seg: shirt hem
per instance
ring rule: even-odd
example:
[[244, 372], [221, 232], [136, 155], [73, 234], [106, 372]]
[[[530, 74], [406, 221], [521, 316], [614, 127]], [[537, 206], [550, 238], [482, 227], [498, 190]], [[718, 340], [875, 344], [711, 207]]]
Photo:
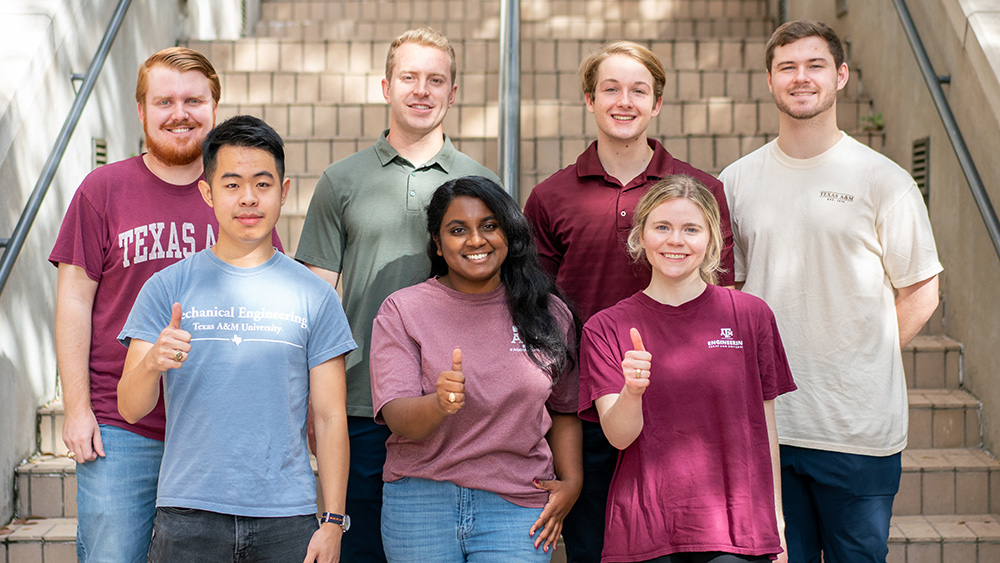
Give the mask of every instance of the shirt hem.
[[904, 438], [900, 444], [881, 448], [870, 448], [862, 447], [846, 444], [824, 443], [807, 440], [803, 440], [779, 436], [778, 443], [782, 445], [825, 451], [858, 455], [863, 455], [877, 457], [885, 457], [897, 454], [906, 448], [907, 440]]

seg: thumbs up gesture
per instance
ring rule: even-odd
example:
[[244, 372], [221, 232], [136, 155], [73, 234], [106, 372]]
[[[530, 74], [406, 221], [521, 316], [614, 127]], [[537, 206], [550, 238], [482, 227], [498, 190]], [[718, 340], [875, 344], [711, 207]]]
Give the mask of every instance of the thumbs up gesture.
[[643, 395], [650, 382], [651, 354], [645, 350], [640, 333], [636, 328], [630, 328], [630, 335], [633, 349], [626, 352], [622, 364], [625, 386], [624, 392], [628, 392], [637, 395]]
[[454, 348], [452, 356], [452, 366], [451, 370], [441, 372], [436, 383], [436, 391], [439, 409], [447, 415], [452, 415], [464, 406], [465, 390], [465, 377], [462, 369], [462, 353], [460, 348]]
[[152, 368], [161, 373], [170, 369], [179, 368], [188, 357], [191, 347], [191, 334], [181, 328], [181, 320], [182, 308], [179, 303], [173, 303], [170, 323], [161, 332], [150, 354], [146, 355], [147, 361], [151, 360], [153, 364]]

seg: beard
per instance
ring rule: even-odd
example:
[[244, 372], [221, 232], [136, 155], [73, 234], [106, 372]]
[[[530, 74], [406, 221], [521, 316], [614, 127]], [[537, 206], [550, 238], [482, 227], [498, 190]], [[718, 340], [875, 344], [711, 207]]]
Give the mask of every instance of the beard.
[[772, 94], [773, 99], [779, 111], [794, 119], [801, 120], [808, 120], [821, 114], [832, 108], [837, 98], [836, 94], [832, 95], [820, 100], [816, 106], [804, 108], [797, 108], [785, 102], [783, 98]]
[[[187, 141], [182, 143], [174, 142], [162, 142], [150, 135], [148, 123], [144, 123], [144, 128], [146, 147], [149, 153], [159, 161], [168, 166], [186, 166], [201, 158], [202, 154], [201, 142]], [[171, 124], [171, 126], [188, 126], [194, 128], [201, 124], [186, 121], [181, 123]]]

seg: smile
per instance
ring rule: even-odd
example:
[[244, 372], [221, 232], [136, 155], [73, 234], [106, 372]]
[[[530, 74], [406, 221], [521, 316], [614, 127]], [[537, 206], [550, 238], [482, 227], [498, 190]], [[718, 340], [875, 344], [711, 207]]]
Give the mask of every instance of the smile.
[[637, 118], [635, 117], [637, 116], [628, 116], [616, 115], [612, 115], [612, 118], [617, 121], [623, 121], [621, 122], [631, 121]]
[[661, 253], [661, 255], [668, 259], [683, 259], [687, 257], [687, 255], [686, 254], [674, 253]]
[[486, 252], [481, 253], [464, 255], [464, 258], [469, 259], [467, 260], [477, 261], [485, 259], [489, 254], [490, 253]]

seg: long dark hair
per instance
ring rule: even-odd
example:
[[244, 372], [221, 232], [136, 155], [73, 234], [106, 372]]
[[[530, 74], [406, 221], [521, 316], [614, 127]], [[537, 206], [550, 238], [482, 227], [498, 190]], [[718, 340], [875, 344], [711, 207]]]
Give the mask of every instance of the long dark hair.
[[[436, 190], [427, 208], [427, 229], [431, 237], [426, 251], [431, 261], [431, 277], [449, 274], [448, 266], [443, 257], [438, 255], [436, 242], [446, 210], [456, 197], [465, 196], [479, 199], [493, 214], [507, 239], [508, 253], [501, 266], [500, 277], [506, 288], [507, 305], [519, 334], [525, 345], [529, 358], [555, 380], [572, 367], [574, 354], [566, 340], [565, 332], [549, 309], [551, 295], [561, 297], [552, 279], [541, 267], [529, 223], [512, 198], [499, 185], [487, 178], [479, 176], [468, 176], [448, 181]], [[576, 318], [570, 320], [576, 326]]]

